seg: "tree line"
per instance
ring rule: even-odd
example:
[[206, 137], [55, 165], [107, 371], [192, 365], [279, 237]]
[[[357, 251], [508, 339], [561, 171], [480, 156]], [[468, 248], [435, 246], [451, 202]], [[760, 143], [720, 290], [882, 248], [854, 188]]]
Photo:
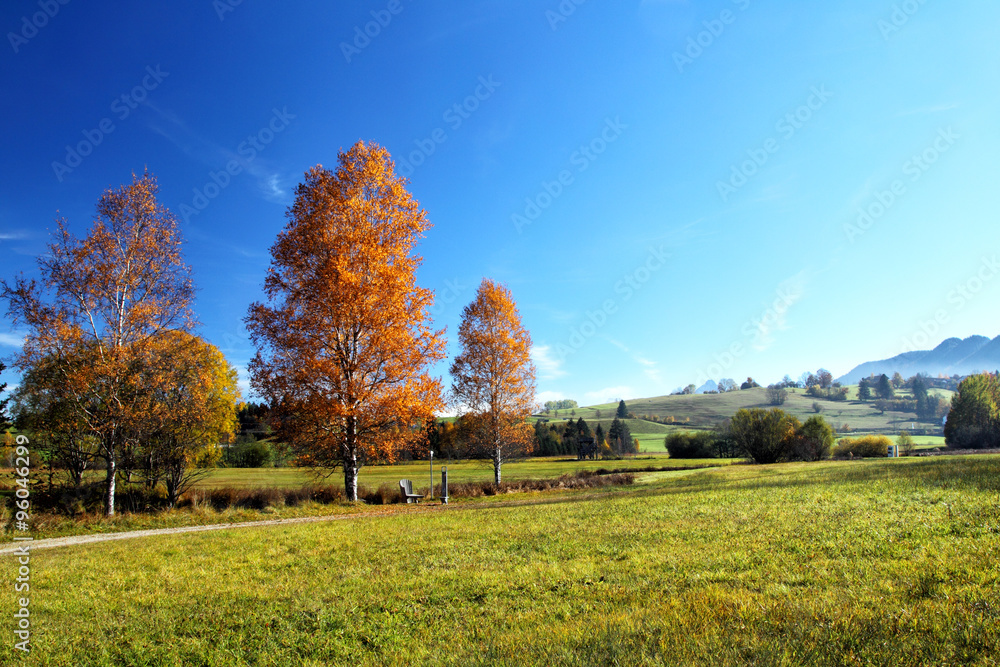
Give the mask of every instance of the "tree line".
[[[582, 460], [613, 459], [638, 453], [638, 442], [632, 435], [626, 422], [615, 417], [606, 431], [600, 422], [593, 428], [582, 418], [555, 423], [539, 420], [534, 423], [531, 442], [525, 444], [518, 450], [510, 449], [508, 454], [510, 458], [569, 456]], [[428, 436], [429, 448], [441, 456], [454, 459], [475, 458], [487, 458], [470, 431], [468, 417], [462, 416], [454, 420], [435, 420], [428, 424]], [[415, 459], [427, 456], [424, 449], [413, 449], [408, 454]]]

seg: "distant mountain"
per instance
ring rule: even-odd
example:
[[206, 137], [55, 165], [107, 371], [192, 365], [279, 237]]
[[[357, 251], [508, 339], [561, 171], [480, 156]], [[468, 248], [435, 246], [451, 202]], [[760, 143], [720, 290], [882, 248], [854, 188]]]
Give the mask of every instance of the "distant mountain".
[[710, 391], [718, 391], [718, 386], [716, 382], [710, 379], [695, 391], [695, 394], [704, 394]]
[[863, 363], [836, 380], [844, 384], [855, 384], [865, 377], [884, 374], [891, 377], [897, 371], [906, 379], [920, 372], [935, 377], [941, 374], [951, 376], [956, 374], [963, 376], [983, 371], [994, 371], [1000, 368], [1000, 335], [992, 340], [983, 336], [972, 336], [965, 339], [949, 338], [932, 350], [907, 352], [888, 359]]

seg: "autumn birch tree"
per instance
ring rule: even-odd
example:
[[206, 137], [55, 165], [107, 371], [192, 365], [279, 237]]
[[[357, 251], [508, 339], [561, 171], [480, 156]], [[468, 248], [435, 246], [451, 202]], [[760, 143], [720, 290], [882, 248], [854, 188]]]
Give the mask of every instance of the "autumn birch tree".
[[16, 365], [25, 374], [43, 361], [89, 433], [95, 437], [107, 466], [105, 490], [105, 514], [114, 515], [116, 467], [123, 452], [136, 445], [136, 426], [143, 416], [139, 403], [140, 389], [133, 380], [138, 377], [143, 347], [160, 332], [172, 329], [187, 330], [194, 325], [190, 304], [193, 294], [192, 280], [181, 254], [182, 237], [174, 216], [157, 201], [157, 184], [153, 175], [133, 176], [132, 183], [104, 193], [97, 206], [97, 214], [86, 238], [79, 239], [72, 235], [65, 220], [59, 220], [47, 253], [38, 258], [42, 284], [19, 275], [12, 283], [2, 282], [2, 295], [7, 302], [12, 321], [25, 324], [30, 330]]
[[452, 386], [452, 400], [465, 419], [473, 447], [487, 456], [493, 462], [495, 483], [500, 485], [502, 464], [508, 459], [530, 452], [533, 445], [533, 431], [526, 419], [535, 411], [535, 368], [530, 357], [531, 337], [523, 325], [511, 293], [506, 287], [489, 279], [484, 279], [478, 289], [475, 300], [464, 308], [459, 333], [460, 353], [451, 366]]
[[308, 171], [287, 214], [288, 222], [271, 250], [272, 262], [263, 287], [269, 303], [252, 304], [245, 322], [258, 351], [250, 365], [252, 387], [272, 405], [270, 418], [277, 431], [297, 452], [306, 464], [330, 470], [343, 469], [347, 500], [357, 500], [357, 474], [366, 461], [392, 461], [406, 440], [423, 437], [425, 421], [442, 406], [440, 381], [427, 374], [427, 367], [444, 356], [443, 332], [431, 329], [432, 291], [416, 286], [414, 273], [422, 261], [413, 251], [429, 225], [426, 214], [405, 187], [406, 181], [396, 174], [389, 153], [378, 145], [359, 142], [340, 156], [336, 172], [317, 166]]

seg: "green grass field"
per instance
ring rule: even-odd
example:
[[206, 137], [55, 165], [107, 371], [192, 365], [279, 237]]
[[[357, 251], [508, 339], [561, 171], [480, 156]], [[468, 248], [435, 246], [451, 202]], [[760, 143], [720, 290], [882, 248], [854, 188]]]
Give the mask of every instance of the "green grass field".
[[[208, 471], [184, 497], [198, 499], [196, 507], [184, 502], [182, 507], [151, 512], [131, 511], [127, 503], [119, 502], [118, 512], [112, 517], [105, 517], [96, 506], [89, 514], [73, 516], [55, 511], [33, 513], [33, 524], [45, 537], [51, 537], [243, 522], [267, 519], [285, 519], [358, 513], [365, 509], [349, 503], [325, 504], [311, 502], [292, 506], [281, 505], [260, 510], [232, 507], [218, 511], [203, 500], [210, 490], [226, 487], [238, 489], [295, 489], [314, 484], [343, 488], [343, 477], [339, 472], [328, 478], [316, 477], [309, 470], [294, 468], [218, 468]], [[568, 457], [540, 458], [509, 462], [503, 466], [503, 480], [550, 479], [583, 471], [674, 467], [697, 468], [732, 464], [733, 460], [673, 460], [661, 454], [632, 456], [619, 460], [577, 461]], [[399, 494], [399, 479], [411, 479], [415, 492], [427, 494], [430, 484], [428, 461], [377, 466], [365, 466], [359, 476], [359, 486], [371, 489], [388, 486], [390, 493]], [[486, 461], [435, 461], [434, 483], [440, 485], [442, 463], [448, 465], [450, 484], [493, 480], [492, 468]], [[0, 510], [0, 536], [9, 539], [12, 534], [12, 512], [9, 506]], [[45, 483], [44, 475], [38, 473], [33, 482], [33, 488], [42, 488]], [[97, 482], [103, 479], [103, 473], [94, 470], [87, 479]], [[0, 472], [0, 479], [12, 479], [11, 470]], [[462, 503], [463, 499], [453, 498], [452, 503]], [[12, 488], [7, 488], [6, 495], [12, 494]]]
[[[428, 506], [402, 514], [317, 524], [231, 530], [35, 551], [31, 557], [33, 665], [386, 665], [643, 665], [647, 664], [892, 665], [962, 664], [995, 665], [1000, 651], [1000, 456], [977, 456], [726, 467], [690, 473], [652, 473], [626, 489], [520, 495], [517, 505], [471, 502], [445, 510]], [[14, 609], [12, 586], [6, 586], [2, 605]], [[12, 641], [9, 634], [2, 662], [9, 662]]]

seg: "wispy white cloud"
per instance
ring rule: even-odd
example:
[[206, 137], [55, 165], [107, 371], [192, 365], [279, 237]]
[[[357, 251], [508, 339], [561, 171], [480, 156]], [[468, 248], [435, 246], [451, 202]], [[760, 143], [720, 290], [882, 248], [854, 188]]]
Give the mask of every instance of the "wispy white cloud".
[[250, 401], [256, 398], [253, 394], [250, 384], [249, 373], [245, 365], [237, 364], [232, 364], [232, 367], [237, 371], [238, 377], [237, 385], [241, 393], [242, 401]]
[[642, 371], [645, 376], [657, 383], [661, 383], [663, 379], [661, 370], [658, 367], [658, 362], [645, 357], [635, 352], [622, 342], [606, 336], [604, 338], [610, 343], [624, 352], [636, 363], [642, 367]]
[[260, 184], [263, 195], [268, 200], [280, 203], [287, 199], [287, 190], [281, 184], [281, 179], [277, 173], [273, 173], [268, 176], [266, 180]]
[[234, 148], [228, 148], [199, 134], [174, 112], [162, 109], [152, 103], [146, 102], [156, 115], [156, 119], [150, 121], [149, 126], [152, 131], [162, 136], [179, 148], [184, 154], [200, 162], [210, 169], [217, 170], [222, 168], [231, 161], [236, 161], [241, 167], [243, 171], [255, 179], [262, 196], [269, 201], [281, 203], [287, 201], [288, 194], [287, 189], [281, 184], [287, 181], [268, 161], [255, 151], [249, 159]]
[[22, 240], [27, 238], [27, 234], [20, 232], [0, 232], [0, 241]]
[[591, 405], [617, 402], [617, 401], [634, 395], [633, 389], [628, 386], [615, 386], [604, 388], [596, 391], [586, 392], [583, 396], [583, 401], [582, 405]]
[[564, 393], [556, 391], [543, 391], [536, 394], [535, 400], [540, 404], [550, 401], [556, 401], [565, 399], [566, 395]]
[[19, 348], [23, 347], [24, 341], [24, 336], [22, 335], [7, 333], [0, 333], [0, 346], [12, 347]]
[[553, 349], [547, 345], [533, 345], [530, 352], [532, 360], [539, 371], [542, 379], [555, 379], [566, 375], [567, 374], [563, 367], [564, 361], [553, 356]]

